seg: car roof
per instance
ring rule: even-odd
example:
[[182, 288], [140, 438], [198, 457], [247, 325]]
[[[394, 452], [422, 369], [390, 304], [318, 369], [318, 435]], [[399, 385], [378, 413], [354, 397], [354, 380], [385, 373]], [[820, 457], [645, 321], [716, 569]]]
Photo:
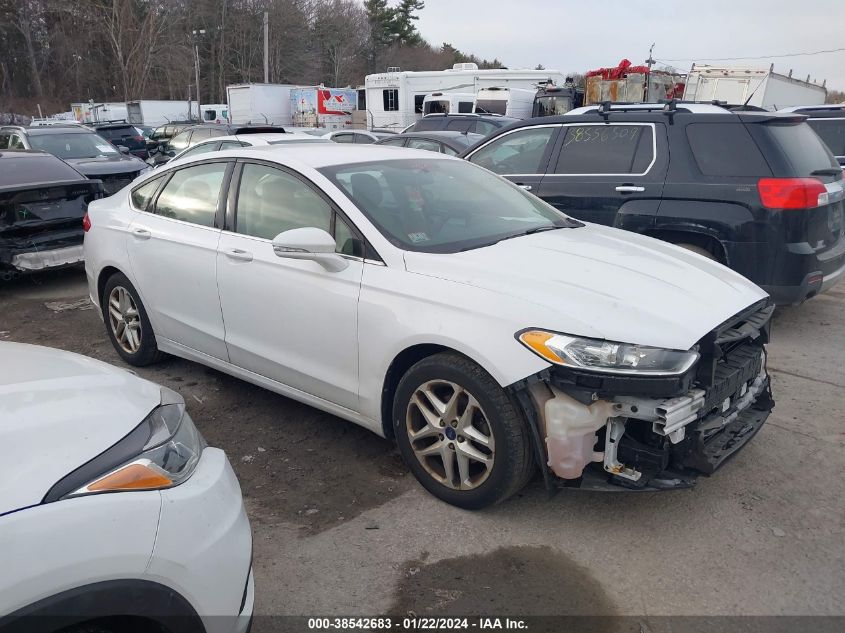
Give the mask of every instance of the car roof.
[[499, 120], [511, 120], [515, 121], [519, 119], [495, 113], [431, 113], [423, 116], [421, 120], [433, 118], [491, 118]]
[[817, 119], [822, 118], [840, 118], [845, 117], [845, 104], [824, 104], [826, 105], [806, 106], [795, 106], [778, 110], [778, 112], [806, 115], [811, 118]]
[[[397, 154], [397, 148], [375, 144], [302, 143], [298, 146], [294, 159], [297, 162], [316, 169], [329, 166], [368, 162], [372, 161], [409, 159], [418, 158], [423, 159], [458, 160], [448, 156], [427, 150], [406, 149]], [[214, 156], [230, 157], [249, 157], [262, 160], [273, 160], [274, 155], [279, 155], [279, 145], [262, 145], [218, 151]], [[184, 163], [180, 160], [179, 165], [207, 158], [209, 154], [200, 154], [195, 157], [187, 157]]]
[[327, 142], [326, 139], [305, 133], [297, 132], [277, 132], [273, 133], [258, 133], [238, 134], [219, 137], [213, 137], [210, 141], [232, 140], [249, 142], [250, 139], [257, 139], [269, 142], [303, 142], [308, 143], [315, 142]]
[[32, 136], [64, 133], [95, 134], [93, 130], [83, 126], [75, 125], [53, 125], [49, 126], [40, 126], [29, 128], [23, 128], [23, 131], [28, 135]]

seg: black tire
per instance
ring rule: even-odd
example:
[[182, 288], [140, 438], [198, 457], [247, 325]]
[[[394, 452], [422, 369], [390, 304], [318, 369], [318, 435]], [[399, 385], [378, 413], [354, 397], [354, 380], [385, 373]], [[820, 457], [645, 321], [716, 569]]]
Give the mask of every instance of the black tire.
[[[524, 418], [503, 388], [482, 368], [467, 358], [455, 353], [439, 353], [422, 360], [412, 366], [400, 380], [394, 397], [392, 413], [395, 436], [404, 461], [424, 488], [443, 501], [462, 508], [476, 510], [501, 502], [521, 490], [537, 470], [532, 451], [530, 432]], [[441, 476], [428, 472], [433, 468], [422, 464], [428, 457], [418, 457], [412, 444], [409, 428], [422, 421], [422, 426], [428, 428], [422, 416], [408, 412], [412, 398], [419, 388], [439, 381], [452, 383], [461, 387], [478, 402], [483, 414], [480, 419], [493, 438], [492, 467], [485, 468], [477, 486], [470, 489], [456, 489], [454, 485], [460, 485], [461, 476], [452, 479], [453, 486], [445, 485], [440, 479], [446, 480], [445, 470]], [[438, 436], [415, 441], [418, 449], [420, 442], [431, 440], [431, 444], [449, 442], [450, 436]], [[453, 445], [479, 447], [458, 435]], [[434, 456], [434, 465], [442, 462], [442, 457]], [[444, 427], [444, 432], [456, 434]]]
[[[136, 290], [126, 276], [121, 273], [115, 273], [106, 282], [101, 300], [101, 307], [104, 321], [109, 338], [118, 354], [130, 365], [141, 367], [157, 362], [162, 359], [163, 355], [158, 349], [154, 332], [144, 307]], [[137, 310], [137, 315], [140, 326], [140, 344], [134, 352], [124, 348], [124, 344], [118, 341], [112, 319], [109, 312], [109, 300], [114, 290], [123, 288], [134, 303]]]

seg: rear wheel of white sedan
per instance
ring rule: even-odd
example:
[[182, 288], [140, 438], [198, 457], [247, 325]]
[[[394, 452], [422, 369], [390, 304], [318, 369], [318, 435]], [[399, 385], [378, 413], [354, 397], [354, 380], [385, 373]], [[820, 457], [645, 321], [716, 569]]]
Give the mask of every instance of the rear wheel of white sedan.
[[394, 430], [404, 460], [421, 484], [431, 493], [450, 504], [469, 509], [479, 509], [502, 501], [522, 489], [535, 471], [529, 431], [523, 418], [507, 394], [485, 370], [465, 357], [450, 353], [441, 353], [421, 360], [410, 368], [399, 383], [394, 400], [393, 412]]
[[162, 355], [158, 349], [154, 333], [145, 309], [134, 287], [122, 273], [114, 273], [106, 283], [101, 301], [103, 316], [109, 337], [118, 354], [128, 363], [134, 366], [143, 366], [159, 361]]

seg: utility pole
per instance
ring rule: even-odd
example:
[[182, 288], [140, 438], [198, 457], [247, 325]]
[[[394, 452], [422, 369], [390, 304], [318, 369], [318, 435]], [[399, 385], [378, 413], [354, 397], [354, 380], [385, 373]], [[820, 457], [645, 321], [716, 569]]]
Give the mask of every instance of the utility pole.
[[652, 53], [655, 45], [653, 42], [649, 49], [649, 54], [648, 59], [644, 61], [647, 64], [649, 76], [646, 79], [645, 101], [652, 101], [652, 91], [649, 89], [651, 88], [650, 75], [652, 67], [656, 62], [653, 58]]
[[198, 41], [197, 37], [200, 35], [204, 35], [206, 31], [203, 28], [198, 30], [193, 30], [192, 33], [194, 42], [195, 72], [196, 89], [197, 111], [197, 118], [201, 123], [202, 119], [200, 101], [200, 61], [198, 49]]
[[263, 14], [263, 33], [264, 77], [264, 84], [269, 83], [269, 14], [266, 10]]

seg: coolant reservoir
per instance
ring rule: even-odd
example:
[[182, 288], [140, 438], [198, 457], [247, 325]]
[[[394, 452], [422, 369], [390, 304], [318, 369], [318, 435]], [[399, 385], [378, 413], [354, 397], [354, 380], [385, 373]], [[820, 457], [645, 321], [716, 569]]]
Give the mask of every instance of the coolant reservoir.
[[597, 401], [586, 406], [559, 390], [552, 387], [553, 397], [545, 402], [546, 443], [548, 452], [548, 464], [557, 476], [567, 479], [574, 479], [580, 477], [586, 465], [593, 461], [601, 461], [603, 455], [594, 453], [595, 432], [606, 424], [608, 418], [614, 416], [613, 404], [605, 401]]

